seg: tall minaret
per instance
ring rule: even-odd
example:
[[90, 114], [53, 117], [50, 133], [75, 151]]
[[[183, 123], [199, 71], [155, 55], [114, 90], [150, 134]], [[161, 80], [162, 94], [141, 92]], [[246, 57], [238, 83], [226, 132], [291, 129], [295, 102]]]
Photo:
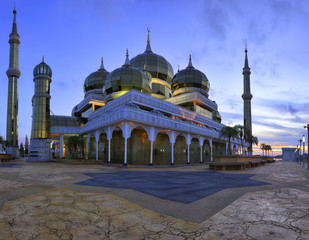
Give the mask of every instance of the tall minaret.
[[44, 61], [44, 56], [42, 62], [35, 67], [33, 71], [34, 80], [35, 86], [35, 90], [34, 95], [32, 99], [32, 105], [33, 109], [32, 116], [32, 125], [30, 147], [28, 161], [51, 161], [51, 150], [50, 145], [51, 141], [50, 126], [50, 86], [52, 74], [52, 70]]
[[20, 37], [17, 31], [16, 16], [17, 12], [14, 6], [13, 15], [14, 13], [12, 32], [9, 36], [10, 52], [9, 64], [9, 68], [6, 73], [8, 77], [8, 94], [7, 117], [7, 123], [6, 140], [9, 146], [8, 147], [7, 152], [18, 156], [18, 96], [18, 78], [20, 77], [21, 73], [19, 69], [19, 51]]
[[[249, 67], [247, 53], [247, 46], [245, 49], [245, 62], [243, 70], [244, 88], [244, 92], [242, 95], [242, 97], [244, 101], [244, 125], [247, 131], [246, 135], [245, 133], [245, 138], [248, 139], [252, 137], [252, 127], [251, 108], [251, 100], [253, 96], [252, 95], [250, 91], [250, 76], [251, 72]], [[251, 156], [252, 152], [252, 143], [250, 143], [250, 147], [249, 147], [248, 151]]]

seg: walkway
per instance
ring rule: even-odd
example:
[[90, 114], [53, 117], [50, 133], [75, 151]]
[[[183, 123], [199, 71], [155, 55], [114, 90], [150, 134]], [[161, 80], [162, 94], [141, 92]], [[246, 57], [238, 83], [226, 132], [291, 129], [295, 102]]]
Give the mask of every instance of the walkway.
[[173, 168], [135, 168], [122, 169], [97, 165], [71, 165], [60, 163], [31, 163], [16, 160], [14, 164], [8, 163], [0, 166], [0, 239], [84, 239], [224, 239], [309, 239], [309, 171], [292, 162], [279, 162], [243, 171], [215, 172], [207, 170], [205, 165]]

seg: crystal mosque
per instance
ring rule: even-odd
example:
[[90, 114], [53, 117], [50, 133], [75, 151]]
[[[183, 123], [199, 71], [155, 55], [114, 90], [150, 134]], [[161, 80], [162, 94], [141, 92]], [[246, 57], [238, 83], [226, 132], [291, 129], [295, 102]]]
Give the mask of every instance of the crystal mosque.
[[[195, 68], [190, 54], [187, 67], [174, 73], [171, 63], [166, 59], [152, 50], [148, 31], [148, 37], [145, 51], [131, 59], [127, 49], [123, 65], [116, 69], [110, 70], [105, 69], [103, 59], [98, 70], [88, 75], [84, 81], [84, 97], [72, 110], [71, 115], [61, 116], [51, 114], [50, 107], [50, 87], [52, 87], [52, 69], [44, 60], [36, 66], [33, 71], [35, 90], [32, 100], [32, 125], [29, 155], [29, 161], [49, 161], [54, 157], [70, 157], [68, 143], [70, 136], [78, 136], [79, 141], [78, 152], [82, 158], [100, 160], [105, 163], [129, 165], [127, 164], [158, 165], [200, 163], [213, 161], [214, 156], [227, 155], [228, 139], [220, 137], [219, 131], [225, 126], [221, 122], [221, 118], [216, 102], [209, 98], [210, 82], [204, 73]], [[16, 13], [14, 8], [13, 30], [10, 36], [10, 65], [7, 73], [9, 80], [7, 138], [10, 142], [12, 153], [18, 144], [17, 118], [18, 114], [18, 100], [13, 92], [17, 92], [18, 79], [20, 75], [18, 65], [18, 56], [19, 36], [17, 32]], [[243, 69], [244, 83], [244, 124], [252, 133], [251, 116], [250, 70], [248, 62], [246, 49], [245, 54], [245, 65]], [[252, 152], [252, 146], [248, 143], [241, 144], [240, 139], [231, 139], [231, 147], [234, 153], [244, 152], [248, 153]], [[108, 56], [103, 57], [108, 61]]]

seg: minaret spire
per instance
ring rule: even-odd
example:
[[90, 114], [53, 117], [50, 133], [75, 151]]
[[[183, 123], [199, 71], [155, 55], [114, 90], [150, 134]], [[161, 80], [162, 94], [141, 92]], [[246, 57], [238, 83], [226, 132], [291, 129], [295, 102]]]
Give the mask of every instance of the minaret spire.
[[129, 56], [128, 49], [126, 51], [126, 59], [124, 65], [121, 67], [130, 67], [131, 65], [129, 60]]
[[189, 63], [187, 67], [188, 68], [194, 68], [192, 64], [191, 53], [189, 56]]
[[[244, 91], [243, 95], [242, 96], [244, 103], [244, 126], [246, 129], [245, 139], [250, 142], [250, 138], [252, 137], [252, 125], [251, 106], [251, 100], [253, 96], [252, 96], [250, 88], [250, 76], [251, 72], [249, 67], [248, 60], [247, 51], [248, 53], [247, 46], [246, 44], [245, 49], [245, 61], [243, 71]], [[251, 142], [248, 151], [252, 156], [252, 144]]]
[[18, 78], [20, 77], [21, 73], [19, 69], [19, 51], [20, 37], [17, 32], [17, 27], [16, 16], [17, 12], [14, 5], [13, 15], [14, 14], [12, 30], [11, 34], [9, 36], [10, 52], [9, 63], [9, 67], [6, 73], [8, 77], [8, 94], [7, 117], [7, 121], [6, 140], [8, 143], [7, 153], [15, 154], [15, 158], [19, 156], [18, 151]]
[[101, 64], [99, 70], [105, 70], [103, 62], [103, 56], [101, 59]]
[[146, 48], [145, 53], [152, 53], [152, 50], [150, 44], [150, 37], [149, 36], [150, 30], [151, 29], [147, 28], [148, 34], [147, 40], [147, 44]]

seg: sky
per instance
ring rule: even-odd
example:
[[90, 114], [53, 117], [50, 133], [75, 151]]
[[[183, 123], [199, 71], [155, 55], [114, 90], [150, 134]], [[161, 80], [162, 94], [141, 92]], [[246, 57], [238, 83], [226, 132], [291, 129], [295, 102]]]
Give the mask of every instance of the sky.
[[[53, 0], [49, 1], [35, 0], [1, 0], [0, 6], [0, 135], [6, 137], [6, 124], [8, 81], [6, 74], [9, 62], [9, 35], [12, 29], [14, 1], [17, 9], [17, 26], [21, 41], [19, 54], [21, 75], [19, 82], [19, 142], [24, 142], [26, 134], [30, 139], [32, 109], [31, 100], [34, 93], [33, 68], [42, 61], [42, 55], [53, 72], [51, 87], [51, 111], [57, 115], [70, 115], [72, 108], [84, 98], [83, 84], [86, 77], [99, 68], [102, 56], [106, 70], [111, 71], [123, 65], [127, 48], [131, 58], [145, 51], [148, 27], [150, 31], [150, 39], [153, 52], [163, 56], [171, 63], [175, 73], [180, 65], [180, 69], [186, 68], [190, 53], [194, 67], [205, 73], [210, 83], [209, 98], [216, 101], [223, 123], [231, 126], [243, 123], [243, 82], [242, 69], [244, 65], [244, 49], [247, 42], [249, 65], [251, 69], [251, 79], [253, 135], [258, 137], [260, 143], [271, 145], [275, 154], [281, 154], [281, 148], [286, 146], [295, 147], [304, 133], [307, 139], [307, 130], [303, 128], [309, 121], [309, 87], [308, 82], [309, 70], [308, 66], [309, 58], [309, 1], [287, 0], [165, 0]], [[254, 153], [259, 152], [257, 146]]]

